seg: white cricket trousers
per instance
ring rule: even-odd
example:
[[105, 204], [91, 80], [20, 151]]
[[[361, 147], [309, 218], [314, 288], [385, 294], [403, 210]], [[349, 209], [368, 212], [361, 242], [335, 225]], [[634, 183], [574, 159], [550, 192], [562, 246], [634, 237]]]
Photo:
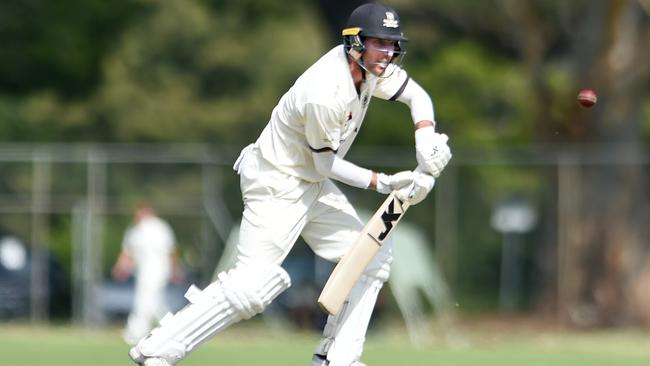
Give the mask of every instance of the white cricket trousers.
[[356, 212], [345, 196], [331, 180], [314, 183], [305, 181], [281, 172], [263, 158], [257, 147], [253, 145], [245, 153], [237, 167], [240, 174], [240, 182], [244, 205], [244, 209], [240, 231], [237, 260], [244, 263], [260, 261], [266, 263], [280, 265], [288, 254], [300, 235], [305, 241], [317, 255], [332, 262], [337, 262], [346, 252], [364, 226]]
[[164, 315], [168, 310], [165, 300], [165, 291], [169, 276], [167, 271], [161, 269], [155, 273], [139, 273], [136, 277], [134, 296], [133, 308], [127, 319], [127, 323], [122, 335], [124, 340], [129, 344], [133, 345], [137, 343], [142, 337], [146, 336], [153, 327]]
[[[329, 179], [316, 183], [308, 182], [281, 172], [262, 157], [256, 146], [252, 145], [243, 152], [239, 162], [235, 167], [239, 173], [244, 206], [238, 246], [237, 261], [242, 264], [261, 263], [281, 265], [300, 235], [317, 255], [332, 262], [338, 262], [355, 241], [363, 227], [362, 221], [343, 193]], [[368, 324], [380, 289], [389, 276], [392, 251], [390, 243], [385, 243], [366, 269], [363, 276], [352, 291], [346, 309], [335, 316], [329, 316], [320, 342], [315, 352], [316, 365], [349, 366], [358, 362], [361, 356]], [[322, 364], [319, 357], [326, 357], [327, 362]]]

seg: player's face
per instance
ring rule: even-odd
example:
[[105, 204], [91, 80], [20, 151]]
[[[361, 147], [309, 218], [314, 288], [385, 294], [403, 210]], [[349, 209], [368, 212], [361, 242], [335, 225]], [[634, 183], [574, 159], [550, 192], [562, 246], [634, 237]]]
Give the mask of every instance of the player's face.
[[382, 75], [388, 66], [396, 52], [395, 48], [396, 42], [391, 40], [387, 40], [369, 37], [364, 41], [365, 51], [363, 54], [363, 58], [364, 64], [369, 71], [378, 76]]

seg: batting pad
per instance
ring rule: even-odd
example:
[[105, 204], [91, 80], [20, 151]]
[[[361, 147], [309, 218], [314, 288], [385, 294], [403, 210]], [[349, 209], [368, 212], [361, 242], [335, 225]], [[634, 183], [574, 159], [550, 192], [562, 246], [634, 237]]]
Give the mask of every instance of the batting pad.
[[201, 291], [193, 284], [184, 295], [190, 303], [174, 315], [168, 314], [161, 320], [160, 325], [136, 345], [136, 351], [146, 358], [153, 357], [163, 358], [172, 364], [179, 362], [197, 346], [227, 327], [243, 319], [247, 319], [264, 310], [268, 304], [291, 285], [288, 273], [278, 265], [257, 264], [253, 265], [239, 266], [229, 271], [220, 273], [217, 280]]

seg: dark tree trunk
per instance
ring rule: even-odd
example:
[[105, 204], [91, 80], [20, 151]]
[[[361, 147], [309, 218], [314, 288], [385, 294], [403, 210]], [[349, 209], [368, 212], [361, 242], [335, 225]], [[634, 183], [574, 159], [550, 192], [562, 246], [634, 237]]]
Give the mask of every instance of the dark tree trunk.
[[[554, 141], [553, 127], [564, 126], [565, 142], [579, 142], [599, 147], [595, 149], [584, 149], [579, 155], [580, 163], [576, 166], [577, 206], [570, 214], [558, 215], [570, 221], [562, 223], [570, 228], [566, 241], [559, 243], [565, 259], [556, 270], [563, 274], [558, 284], [549, 282], [549, 292], [564, 294], [557, 298], [557, 309], [564, 320], [579, 326], [608, 326], [644, 322], [650, 325], [650, 262], [648, 258], [649, 222], [647, 166], [643, 166], [642, 99], [648, 80], [648, 35], [650, 31], [647, 15], [639, 11], [639, 3], [625, 0], [595, 1], [585, 9], [585, 21], [571, 34], [569, 47], [573, 50], [575, 85], [595, 88], [599, 94], [599, 103], [592, 110], [583, 110], [575, 106], [567, 108], [567, 120], [553, 120], [547, 112], [553, 100], [548, 93], [543, 63], [550, 45], [540, 30], [544, 28], [536, 3], [506, 0], [505, 4], [523, 31], [522, 54], [530, 74], [531, 86], [537, 101], [537, 128], [543, 141]], [[550, 184], [555, 185], [557, 177], [550, 172]]]

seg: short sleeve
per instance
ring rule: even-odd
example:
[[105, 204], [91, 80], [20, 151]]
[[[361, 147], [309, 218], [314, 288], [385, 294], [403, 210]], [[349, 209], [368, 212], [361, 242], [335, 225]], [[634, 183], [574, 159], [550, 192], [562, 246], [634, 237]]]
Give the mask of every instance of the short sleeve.
[[311, 150], [316, 151], [328, 150], [337, 151], [341, 143], [342, 123], [341, 123], [343, 116], [339, 113], [335, 109], [318, 104], [311, 103], [307, 103], [304, 108], [305, 128], [305, 135], [309, 146]]
[[122, 249], [128, 253], [133, 253], [134, 249], [133, 247], [134, 245], [133, 240], [134, 242], [134, 227], [130, 225], [125, 232], [122, 242]]
[[391, 76], [383, 78], [379, 78], [377, 85], [372, 95], [385, 100], [395, 100], [403, 90], [408, 82], [409, 78], [407, 72], [400, 67], [390, 63], [385, 73]]

